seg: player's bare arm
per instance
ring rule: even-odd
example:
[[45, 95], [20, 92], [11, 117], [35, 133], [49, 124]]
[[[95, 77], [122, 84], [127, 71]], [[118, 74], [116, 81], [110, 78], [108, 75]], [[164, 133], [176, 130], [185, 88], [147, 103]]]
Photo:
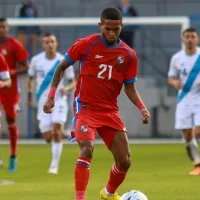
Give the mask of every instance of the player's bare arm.
[[180, 89], [183, 87], [183, 84], [182, 84], [180, 79], [169, 77], [168, 80], [168, 84], [179, 90]]
[[71, 65], [65, 60], [67, 59], [63, 59], [62, 62], [57, 66], [59, 67], [57, 67], [52, 80], [51, 87], [53, 87], [57, 88], [64, 75], [65, 70]]
[[4, 89], [9, 88], [11, 87], [11, 80], [9, 77], [8, 79], [2, 80], [0, 82], [0, 88], [2, 89], [6, 88]]
[[30, 105], [31, 107], [32, 103], [32, 97], [33, 87], [34, 81], [34, 77], [30, 76], [28, 78], [27, 88], [28, 86], [27, 91], [28, 89], [28, 95], [27, 96], [28, 100], [27, 101], [28, 105]]
[[67, 59], [63, 59], [61, 63], [58, 65], [54, 74], [53, 79], [51, 85], [50, 91], [47, 99], [44, 105], [43, 109], [45, 113], [52, 113], [54, 105], [54, 98], [56, 91], [57, 88], [64, 75], [65, 70], [71, 65], [65, 60]]
[[29, 61], [27, 60], [20, 64], [20, 68], [19, 66], [16, 70], [10, 70], [10, 75], [13, 76], [17, 74], [17, 75], [21, 74], [25, 74], [28, 70], [29, 66]]
[[[140, 103], [141, 101], [142, 103], [142, 100], [136, 88], [134, 83], [129, 83], [131, 84], [125, 84], [125, 88], [124, 89], [126, 94], [132, 103], [136, 105], [140, 110], [143, 117], [143, 123], [148, 123], [148, 122], [150, 118], [150, 114], [148, 110], [145, 105]], [[141, 105], [138, 105], [139, 104]]]
[[76, 80], [74, 79], [70, 79], [72, 80], [69, 80], [67, 85], [63, 88], [61, 90], [62, 95], [66, 95], [67, 93], [75, 88], [76, 84]]

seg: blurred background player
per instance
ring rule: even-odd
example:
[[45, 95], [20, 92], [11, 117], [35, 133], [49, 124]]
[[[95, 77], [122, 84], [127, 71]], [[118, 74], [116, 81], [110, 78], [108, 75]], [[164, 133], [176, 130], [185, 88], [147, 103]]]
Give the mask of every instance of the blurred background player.
[[52, 159], [51, 164], [49, 169], [49, 173], [57, 174], [60, 158], [62, 151], [63, 146], [62, 141], [62, 137], [64, 128], [64, 124], [67, 119], [67, 113], [68, 107], [66, 99], [67, 98], [66, 94], [75, 87], [76, 82], [74, 73], [73, 66], [70, 66], [66, 71], [64, 75], [68, 81], [66, 85], [63, 80], [59, 86], [56, 96], [55, 101], [55, 108], [53, 114], [49, 115], [43, 112], [43, 106], [46, 99], [48, 95], [49, 90], [51, 81], [55, 70], [57, 66], [61, 61], [65, 57], [57, 52], [57, 48], [58, 44], [55, 35], [48, 33], [43, 36], [42, 41], [44, 52], [42, 52], [33, 57], [31, 61], [30, 68], [28, 72], [29, 76], [28, 86], [29, 98], [29, 104], [32, 100], [33, 83], [33, 79], [36, 78], [36, 83], [37, 103], [38, 111], [37, 118], [39, 121], [39, 128], [45, 139], [48, 143], [52, 142]]
[[28, 53], [21, 43], [12, 37], [8, 36], [9, 30], [9, 26], [6, 19], [1, 17], [0, 22], [0, 52], [4, 57], [8, 65], [12, 83], [10, 88], [6, 90], [1, 90], [0, 93], [0, 99], [6, 115], [6, 120], [8, 125], [8, 129], [10, 141], [10, 148], [9, 171], [11, 172], [15, 172], [16, 170], [16, 162], [17, 148], [18, 132], [18, 128], [16, 122], [17, 112], [19, 101], [20, 96], [19, 93], [19, 87], [17, 83], [18, 81], [17, 79], [19, 74], [21, 74], [27, 72], [29, 66], [28, 57], [29, 57]]
[[[0, 54], [0, 90], [7, 88], [9, 88], [11, 85], [11, 81], [9, 71], [9, 69], [4, 57]], [[0, 158], [0, 167], [4, 166], [3, 165], [3, 162], [1, 156]], [[1, 109], [0, 111], [0, 130], [1, 128]], [[1, 101], [0, 103], [0, 109], [1, 107]]]
[[120, 196], [116, 192], [117, 188], [121, 185], [125, 178], [128, 170], [131, 164], [129, 147], [126, 128], [120, 116], [117, 104], [117, 98], [120, 93], [121, 89], [124, 84], [126, 94], [132, 103], [136, 105], [140, 110], [144, 121], [142, 122], [147, 123], [150, 117], [150, 114], [141, 99], [134, 84], [136, 80], [137, 68], [137, 57], [134, 51], [123, 42], [119, 38], [122, 26], [122, 14], [118, 8], [110, 7], [103, 10], [101, 16], [101, 22], [98, 24], [102, 34], [94, 34], [76, 41], [69, 49], [65, 56], [65, 59], [58, 66], [55, 72], [48, 97], [44, 107], [45, 113], [50, 113], [56, 109], [56, 106], [53, 110], [54, 102], [54, 96], [65, 69], [78, 60], [81, 62], [81, 69], [75, 93], [76, 114], [75, 127], [75, 136], [80, 148], [80, 152], [75, 169], [75, 182], [76, 200], [86, 200], [85, 195], [89, 178], [89, 171], [90, 165], [93, 155], [96, 133], [97, 132], [113, 155], [115, 162], [110, 172], [110, 176], [107, 185], [100, 193], [101, 199], [116, 200], [120, 200]]
[[[38, 26], [21, 26], [19, 27], [18, 28], [18, 39], [23, 45], [27, 50], [28, 48], [29, 53], [31, 56], [35, 54], [36, 52], [36, 48], [38, 39], [40, 35], [40, 27]], [[38, 16], [38, 11], [35, 0], [23, 0], [22, 3], [22, 4], [16, 6], [15, 12], [15, 16], [21, 18], [37, 18]]]
[[[124, 41], [129, 47], [134, 48], [135, 46], [135, 32], [136, 26], [132, 27], [125, 25], [122, 30], [120, 34], [120, 39]], [[131, 5], [131, 1], [129, 0], [120, 0], [120, 3], [118, 7], [121, 11], [124, 17], [137, 17], [138, 15], [137, 10]]]
[[182, 41], [185, 47], [184, 50], [181, 50], [175, 54], [172, 57], [168, 74], [168, 83], [178, 90], [178, 101], [176, 109], [176, 115], [175, 128], [182, 130], [182, 133], [185, 140], [186, 149], [189, 157], [193, 162], [195, 167], [188, 175], [200, 175], [200, 156], [198, 150], [198, 144], [195, 138], [195, 134], [200, 136], [200, 72], [200, 49], [198, 48], [199, 38], [197, 31], [193, 28], [187, 28], [183, 33]]

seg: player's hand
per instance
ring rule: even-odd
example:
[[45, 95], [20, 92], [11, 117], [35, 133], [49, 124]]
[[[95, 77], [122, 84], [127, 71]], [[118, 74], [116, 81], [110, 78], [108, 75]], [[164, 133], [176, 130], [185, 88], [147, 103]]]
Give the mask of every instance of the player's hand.
[[66, 87], [63, 88], [62, 87], [60, 91], [62, 96], [67, 95], [68, 91], [68, 88]]
[[142, 121], [143, 119], [143, 124], [147, 124], [151, 116], [149, 110], [148, 112], [147, 108], [145, 108], [141, 110], [141, 113], [143, 118]]
[[181, 81], [182, 80], [174, 80], [174, 83], [173, 84], [175, 88], [179, 90], [180, 89], [184, 86], [183, 85]]
[[46, 113], [52, 113], [53, 112], [54, 102], [54, 98], [50, 98], [48, 97], [43, 107], [43, 111]]
[[28, 100], [27, 101], [27, 105], [31, 107], [32, 105], [32, 92], [28, 92], [27, 98]]
[[32, 100], [28, 100], [27, 103], [27, 105], [31, 107], [32, 105]]

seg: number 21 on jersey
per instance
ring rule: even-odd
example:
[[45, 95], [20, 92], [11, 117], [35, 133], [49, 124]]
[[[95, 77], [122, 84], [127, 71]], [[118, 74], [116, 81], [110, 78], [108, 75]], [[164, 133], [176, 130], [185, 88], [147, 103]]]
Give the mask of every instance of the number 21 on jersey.
[[[98, 74], [97, 73], [97, 78], [110, 80], [112, 77], [112, 70], [113, 66], [104, 64], [100, 64], [102, 65], [99, 65], [100, 70]], [[102, 74], [107, 71], [108, 69], [108, 77], [106, 77]]]

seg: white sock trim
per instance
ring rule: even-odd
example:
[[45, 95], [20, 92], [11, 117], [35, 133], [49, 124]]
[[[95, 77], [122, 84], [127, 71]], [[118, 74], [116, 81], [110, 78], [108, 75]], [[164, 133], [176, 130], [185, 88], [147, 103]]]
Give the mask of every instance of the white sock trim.
[[105, 192], [107, 196], [112, 196], [116, 194], [112, 194], [108, 192], [106, 186], [104, 189], [104, 193]]

